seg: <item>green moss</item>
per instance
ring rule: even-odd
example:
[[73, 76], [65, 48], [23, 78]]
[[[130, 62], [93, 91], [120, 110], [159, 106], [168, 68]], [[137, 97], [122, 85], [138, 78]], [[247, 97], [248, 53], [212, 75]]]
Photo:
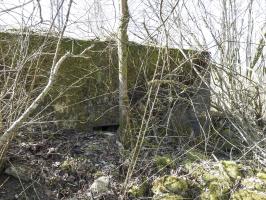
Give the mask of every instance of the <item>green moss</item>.
[[75, 168], [76, 164], [77, 161], [73, 158], [70, 158], [65, 160], [61, 163], [60, 168], [61, 170], [70, 171], [71, 171]]
[[145, 196], [146, 192], [147, 194], [148, 187], [149, 187], [147, 182], [146, 181], [141, 184], [137, 185], [135, 185], [131, 186], [128, 192], [129, 195], [136, 198]]
[[180, 195], [170, 194], [164, 194], [160, 195], [156, 195], [151, 199], [156, 200], [180, 200], [187, 199], [185, 198]]
[[[200, 190], [200, 199], [205, 200], [223, 200], [232, 199], [237, 200], [262, 199], [266, 199], [266, 189], [265, 172], [262, 170], [257, 170], [253, 167], [240, 164], [233, 161], [229, 161], [209, 162], [204, 161], [200, 163], [187, 163], [185, 166], [192, 179]], [[234, 192], [233, 188], [241, 188], [235, 192]], [[191, 191], [191, 187], [187, 190]], [[193, 184], [189, 183], [190, 187]], [[256, 170], [258, 173], [254, 173]]]
[[85, 165], [86, 159], [81, 157], [76, 158], [70, 157], [69, 157], [61, 163], [60, 168], [61, 170], [71, 172], [75, 172], [80, 169], [88, 167], [86, 166]]
[[231, 182], [227, 180], [222, 179], [217, 177], [212, 176], [212, 178], [210, 179], [208, 179], [208, 181], [205, 185], [205, 186], [203, 190], [207, 190], [207, 192], [202, 192], [202, 194], [200, 195], [207, 197], [208, 195], [208, 198], [203, 198], [202, 196], [202, 199], [224, 199], [226, 200], [228, 198], [228, 194], [231, 186]]
[[266, 185], [266, 173], [264, 172], [259, 172], [259, 174], [258, 172], [256, 176], [260, 179], [264, 181]]
[[144, 190], [143, 192], [142, 188], [137, 185], [132, 185], [134, 186], [131, 186], [128, 192], [129, 196], [132, 196], [137, 198], [138, 197], [142, 197], [144, 194]]
[[219, 193], [208, 191], [201, 193], [200, 198], [202, 200], [227, 200], [229, 199], [229, 195], [227, 194], [222, 194], [222, 195]]
[[221, 162], [224, 167], [225, 170], [228, 176], [234, 180], [236, 179], [240, 179], [242, 175], [240, 171], [240, 170], [242, 166], [237, 164], [236, 162], [232, 161], [223, 161]]
[[[190, 174], [196, 179], [199, 184], [199, 186], [202, 190], [201, 195], [201, 199], [209, 199], [216, 200], [223, 199], [225, 200], [229, 198], [229, 194], [230, 190], [234, 185], [236, 180], [231, 177], [238, 177], [239, 173], [238, 172], [239, 168], [235, 168], [235, 163], [231, 162], [215, 162], [217, 163], [209, 162], [203, 162], [201, 163], [196, 163], [189, 165], [187, 165], [187, 169], [188, 169]], [[228, 172], [229, 169], [236, 170], [229, 173]]]
[[228, 195], [230, 190], [230, 183], [229, 183], [226, 181], [222, 181], [216, 180], [218, 181], [213, 181], [209, 183], [208, 187], [209, 191], [211, 197], [216, 197], [216, 199], [226, 199], [224, 200], [228, 199]]
[[246, 178], [241, 181], [241, 185], [245, 188], [253, 190], [266, 191], [266, 182], [265, 182], [262, 180], [256, 177], [248, 177], [250, 178]]
[[186, 180], [178, 177], [172, 176], [165, 176], [155, 180], [152, 185], [153, 185], [152, 190], [154, 194], [169, 193], [173, 193], [182, 195], [183, 194], [188, 190], [188, 184]]
[[174, 193], [181, 193], [185, 192], [188, 188], [188, 184], [187, 184], [186, 180], [172, 176], [168, 176], [165, 178], [164, 185], [165, 187], [169, 192]]
[[188, 172], [192, 176], [196, 178], [200, 177], [201, 176], [202, 176], [205, 171], [204, 167], [202, 167], [204, 166], [197, 163], [187, 162], [184, 165], [185, 168]]
[[233, 200], [259, 200], [266, 199], [266, 187], [265, 174], [264, 172], [260, 172], [255, 176], [247, 177], [242, 180], [241, 183], [241, 187], [244, 188], [237, 191], [233, 194]]
[[266, 194], [265, 192], [261, 192], [250, 190], [243, 189], [236, 191], [233, 195], [232, 200], [265, 200], [266, 198]]
[[167, 155], [159, 156], [158, 155], [153, 158], [155, 159], [153, 159], [156, 166], [159, 170], [161, 170], [167, 167], [173, 167], [174, 163], [174, 162], [171, 157], [172, 156]]

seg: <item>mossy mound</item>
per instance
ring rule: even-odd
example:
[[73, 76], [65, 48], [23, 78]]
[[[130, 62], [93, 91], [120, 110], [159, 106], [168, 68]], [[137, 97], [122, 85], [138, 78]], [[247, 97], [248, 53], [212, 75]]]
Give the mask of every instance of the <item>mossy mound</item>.
[[235, 162], [231, 161], [222, 161], [220, 162], [207, 162], [188, 164], [185, 166], [191, 176], [195, 179], [198, 184], [198, 187], [201, 188], [201, 196], [200, 194], [201, 199], [229, 199], [230, 195], [230, 189], [235, 186], [236, 181], [240, 179], [242, 175], [241, 172], [241, 165]]
[[181, 177], [175, 176], [165, 176], [157, 178], [152, 184], [153, 200], [191, 199], [214, 200], [229, 200], [227, 199], [239, 200], [266, 199], [266, 176], [265, 169], [260, 170], [255, 167], [242, 164], [234, 161], [223, 160], [216, 162], [209, 161], [193, 162], [184, 162], [184, 169], [187, 173], [184, 179], [184, 173]]
[[241, 181], [241, 185], [246, 189], [256, 190], [261, 191], [266, 191], [266, 182], [260, 179], [261, 178], [253, 177], [250, 177], [246, 178]]
[[252, 190], [240, 189], [242, 190], [239, 190], [233, 194], [232, 200], [266, 200], [266, 194], [265, 192], [261, 192]]
[[257, 173], [257, 175], [256, 176], [260, 179], [266, 183], [266, 172], [262, 172], [264, 171]]
[[237, 162], [231, 161], [222, 161], [221, 163], [227, 175], [228, 176], [233, 180], [240, 179], [242, 176], [242, 172], [241, 174], [242, 165], [240, 164], [235, 163]]
[[162, 194], [160, 195], [156, 195], [151, 199], [156, 200], [182, 200], [185, 198], [180, 195], [172, 194]]
[[149, 185], [147, 181], [145, 179], [142, 183], [138, 184], [136, 183], [131, 186], [128, 192], [129, 196], [137, 198], [142, 197], [144, 197], [148, 191], [149, 187]]
[[[183, 197], [181, 196], [186, 196], [186, 193], [189, 187], [189, 185], [186, 179], [174, 176], [164, 176], [155, 180], [152, 185], [152, 191], [154, 194], [154, 198], [157, 199], [178, 199]], [[166, 196], [169, 195], [168, 197]]]

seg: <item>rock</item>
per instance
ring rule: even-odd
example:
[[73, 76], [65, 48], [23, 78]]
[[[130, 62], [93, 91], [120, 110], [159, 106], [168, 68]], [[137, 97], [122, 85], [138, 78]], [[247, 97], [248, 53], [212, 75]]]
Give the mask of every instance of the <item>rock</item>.
[[13, 165], [7, 168], [6, 167], [5, 174], [6, 174], [14, 177], [21, 180], [26, 181], [30, 181], [33, 173], [33, 170], [29, 167], [24, 165], [14, 164]]
[[86, 194], [90, 197], [91, 195], [95, 196], [93, 195], [101, 195], [107, 193], [109, 191], [110, 181], [110, 177], [106, 176], [102, 176], [98, 178], [97, 178], [90, 187], [89, 190], [90, 191]]

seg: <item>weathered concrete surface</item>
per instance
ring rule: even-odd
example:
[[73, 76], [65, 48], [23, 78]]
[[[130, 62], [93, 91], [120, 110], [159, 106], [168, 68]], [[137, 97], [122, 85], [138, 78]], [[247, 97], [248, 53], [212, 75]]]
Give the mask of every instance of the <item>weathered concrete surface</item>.
[[[74, 40], [66, 37], [62, 42], [60, 56], [69, 51], [76, 55], [80, 54], [87, 47], [94, 45], [94, 47], [85, 53], [83, 57], [68, 58], [60, 69], [57, 82], [43, 104], [35, 115], [42, 121], [54, 121], [59, 127], [81, 129], [86, 129], [96, 126], [118, 124], [118, 74], [117, 49], [115, 43], [111, 41], [90, 41]], [[159, 49], [159, 48], [130, 43], [129, 46], [129, 67], [128, 71], [129, 87], [129, 95], [135, 112], [141, 101], [143, 105], [147, 99], [147, 91], [152, 88], [152, 94], [158, 88], [158, 113], [170, 114], [167, 110], [171, 109], [171, 120], [173, 125], [178, 129], [186, 124], [190, 127], [193, 126], [194, 133], [198, 131], [199, 127], [198, 119], [195, 115], [202, 115], [209, 109], [210, 103], [208, 60], [208, 53], [189, 50], [180, 51], [175, 49]], [[30, 97], [34, 97], [45, 85], [48, 77], [57, 40], [54, 36], [46, 38], [37, 34], [27, 35], [22, 35], [6, 33], [0, 33], [0, 48], [1, 52], [0, 57], [0, 62], [2, 70], [6, 70], [6, 65], [11, 69], [20, 70], [19, 80], [24, 80], [26, 92]], [[162, 81], [157, 84], [150, 84], [153, 78]], [[8, 91], [3, 98], [7, 102], [9, 99]], [[9, 72], [8, 76], [15, 76], [16, 72]], [[19, 51], [27, 52], [21, 58]], [[9, 81], [4, 79], [3, 74], [0, 74], [2, 80]], [[2, 112], [4, 119], [6, 115], [5, 111]], [[22, 47], [21, 42], [28, 44]], [[4, 84], [0, 84], [2, 92]], [[141, 116], [141, 109], [138, 111]], [[189, 105], [192, 102], [194, 106]], [[163, 109], [159, 109], [160, 105]]]

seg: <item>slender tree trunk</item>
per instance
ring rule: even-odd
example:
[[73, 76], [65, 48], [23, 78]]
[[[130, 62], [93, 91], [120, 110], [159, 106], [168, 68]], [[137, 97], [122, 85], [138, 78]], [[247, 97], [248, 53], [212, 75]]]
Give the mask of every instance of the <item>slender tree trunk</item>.
[[128, 39], [127, 30], [129, 19], [129, 12], [128, 7], [127, 0], [120, 0], [120, 23], [118, 33], [118, 48], [119, 70], [119, 117], [120, 119], [119, 138], [125, 148], [129, 148], [131, 143], [131, 135], [129, 127], [129, 100], [128, 96], [127, 79], [127, 71], [128, 49]]

